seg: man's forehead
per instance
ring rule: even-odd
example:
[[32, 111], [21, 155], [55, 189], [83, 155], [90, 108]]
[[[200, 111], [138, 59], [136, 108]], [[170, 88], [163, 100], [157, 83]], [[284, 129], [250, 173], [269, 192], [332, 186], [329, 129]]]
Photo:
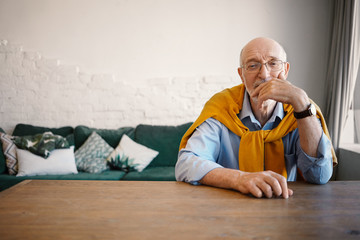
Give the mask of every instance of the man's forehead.
[[272, 59], [279, 59], [285, 61], [286, 61], [286, 54], [284, 50], [280, 44], [275, 41], [271, 39], [261, 38], [257, 39], [255, 39], [251, 41], [243, 48], [242, 53], [242, 60], [243, 62], [247, 62], [251, 60]]

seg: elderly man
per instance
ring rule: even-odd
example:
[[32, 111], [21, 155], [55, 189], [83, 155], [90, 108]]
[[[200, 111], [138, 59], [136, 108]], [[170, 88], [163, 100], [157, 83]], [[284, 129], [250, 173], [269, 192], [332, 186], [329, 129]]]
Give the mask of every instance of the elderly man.
[[292, 190], [288, 188], [287, 181], [295, 181], [299, 176], [309, 183], [324, 184], [329, 181], [332, 174], [333, 164], [337, 162], [323, 117], [318, 107], [310, 100], [305, 91], [293, 85], [286, 80], [290, 66], [286, 59], [286, 54], [282, 46], [274, 40], [266, 38], [256, 38], [249, 42], [241, 51], [239, 73], [243, 84], [223, 91], [215, 95], [208, 101], [199, 117], [186, 133], [182, 139], [175, 172], [177, 180], [188, 182], [195, 185], [200, 184], [229, 189], [233, 189], [245, 194], [250, 194], [256, 197], [267, 197], [280, 196], [287, 198], [293, 194]]

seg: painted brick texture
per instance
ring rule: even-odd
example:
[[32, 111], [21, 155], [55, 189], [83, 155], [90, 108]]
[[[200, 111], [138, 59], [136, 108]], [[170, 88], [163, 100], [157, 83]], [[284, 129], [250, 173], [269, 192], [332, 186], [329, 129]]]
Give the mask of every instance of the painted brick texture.
[[0, 40], [0, 125], [7, 133], [11, 133], [17, 123], [23, 123], [41, 126], [53, 127], [85, 125], [91, 127], [112, 129], [127, 126], [135, 126], [139, 124], [166, 125], [176, 125], [195, 120], [206, 101], [215, 93], [227, 87], [231, 87], [239, 83], [239, 79], [235, 79], [225, 76], [200, 76], [139, 79], [124, 79], [120, 76], [109, 74], [90, 74], [82, 72], [79, 67], [65, 64], [56, 59], [49, 59], [36, 52], [25, 51], [22, 46], [16, 45], [6, 40]]

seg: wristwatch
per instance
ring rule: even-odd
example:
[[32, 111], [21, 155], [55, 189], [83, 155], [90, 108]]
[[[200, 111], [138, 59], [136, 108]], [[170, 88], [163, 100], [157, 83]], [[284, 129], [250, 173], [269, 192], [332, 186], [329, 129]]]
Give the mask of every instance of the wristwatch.
[[316, 115], [316, 109], [314, 105], [310, 103], [307, 109], [301, 112], [292, 112], [294, 113], [294, 117], [297, 119], [301, 119], [309, 116], [313, 116]]

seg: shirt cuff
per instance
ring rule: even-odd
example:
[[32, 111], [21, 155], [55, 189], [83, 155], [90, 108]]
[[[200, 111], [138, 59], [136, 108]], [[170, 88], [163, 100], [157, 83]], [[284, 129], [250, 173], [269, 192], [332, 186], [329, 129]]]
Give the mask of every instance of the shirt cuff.
[[300, 147], [302, 154], [304, 154], [308, 160], [309, 159], [312, 163], [318, 164], [316, 163], [322, 164], [319, 162], [325, 159], [332, 158], [331, 149], [331, 143], [327, 136], [326, 136], [323, 132], [318, 145], [317, 153], [317, 157], [313, 157], [304, 152], [302, 148]]
[[306, 181], [313, 183], [320, 184], [324, 184], [328, 182], [331, 177], [332, 173], [332, 160], [331, 147], [331, 143], [327, 136], [323, 133], [320, 140], [318, 147], [317, 153], [317, 157], [312, 157], [307, 154], [300, 148], [301, 154], [299, 154], [298, 165], [303, 174]]
[[222, 168], [224, 167], [215, 162], [206, 159], [202, 159], [195, 155], [190, 152], [186, 152], [183, 150], [181, 150], [179, 156], [180, 156], [176, 166], [176, 177], [178, 181], [184, 181], [194, 185], [200, 185], [200, 181], [206, 174], [214, 169], [218, 168]]

